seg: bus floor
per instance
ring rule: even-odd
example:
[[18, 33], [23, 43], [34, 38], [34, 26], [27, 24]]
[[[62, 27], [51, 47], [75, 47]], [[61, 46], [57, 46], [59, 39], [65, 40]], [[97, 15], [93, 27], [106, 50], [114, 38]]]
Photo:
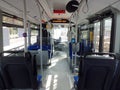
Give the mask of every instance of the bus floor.
[[71, 89], [73, 86], [73, 82], [72, 78], [73, 76], [69, 68], [68, 60], [66, 52], [60, 51], [55, 51], [55, 52], [52, 59], [51, 60], [51, 64], [48, 68], [44, 70], [43, 75], [42, 88], [38, 89], [41, 90], [71, 90]]

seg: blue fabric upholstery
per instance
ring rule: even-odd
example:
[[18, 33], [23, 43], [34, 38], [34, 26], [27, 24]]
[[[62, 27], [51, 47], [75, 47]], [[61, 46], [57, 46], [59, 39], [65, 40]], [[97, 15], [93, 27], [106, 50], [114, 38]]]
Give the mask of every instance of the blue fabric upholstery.
[[72, 58], [72, 45], [73, 44], [69, 43], [69, 54], [71, 60]]
[[42, 76], [40, 75], [37, 76], [38, 85], [40, 85], [42, 80]]
[[32, 45], [28, 47], [28, 50], [36, 50], [40, 49], [40, 46], [38, 45]]
[[78, 83], [78, 76], [74, 76], [74, 84], [77, 85]]

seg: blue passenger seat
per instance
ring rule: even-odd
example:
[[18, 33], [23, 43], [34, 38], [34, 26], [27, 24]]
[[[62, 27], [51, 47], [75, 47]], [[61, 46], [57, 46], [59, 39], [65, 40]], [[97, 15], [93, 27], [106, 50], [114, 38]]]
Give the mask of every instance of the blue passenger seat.
[[28, 50], [36, 50], [40, 49], [40, 46], [38, 45], [32, 45], [28, 47]]
[[37, 68], [36, 59], [36, 55], [34, 55], [33, 58], [32, 62], [33, 60], [32, 64], [33, 72], [33, 74], [36, 78], [37, 75], [37, 80], [38, 86], [41, 85], [42, 81], [42, 75], [38, 75], [37, 72]]
[[42, 76], [40, 75], [38, 75], [37, 78], [38, 85], [41, 85], [42, 83]]
[[79, 79], [78, 75], [77, 75], [73, 77], [74, 79], [74, 88], [77, 89], [78, 79]]

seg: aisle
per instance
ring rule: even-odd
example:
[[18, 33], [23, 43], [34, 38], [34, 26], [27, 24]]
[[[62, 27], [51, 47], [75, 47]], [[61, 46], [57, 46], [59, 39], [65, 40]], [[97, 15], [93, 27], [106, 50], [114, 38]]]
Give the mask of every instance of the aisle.
[[52, 57], [52, 62], [51, 66], [47, 67], [49, 68], [44, 71], [44, 76], [46, 77], [43, 83], [43, 87], [45, 88], [39, 90], [71, 90], [73, 83], [71, 78], [72, 76], [70, 71], [69, 68], [67, 60], [67, 54], [64, 52], [60, 51], [56, 51], [53, 58]]

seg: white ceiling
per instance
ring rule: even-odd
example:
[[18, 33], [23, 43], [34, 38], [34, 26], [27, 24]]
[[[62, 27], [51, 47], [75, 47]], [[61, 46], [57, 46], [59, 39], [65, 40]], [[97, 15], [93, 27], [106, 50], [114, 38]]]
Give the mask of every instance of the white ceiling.
[[119, 10], [120, 10], [120, 0], [88, 0], [88, 4], [89, 10], [87, 13], [83, 13], [82, 11], [84, 4], [82, 6], [79, 13], [79, 22], [78, 20], [79, 24], [81, 21], [81, 24], [84, 20], [86, 18], [93, 15], [94, 14], [108, 7], [113, 7]]
[[[51, 8], [52, 16], [50, 17], [55, 18], [66, 18], [64, 19], [68, 18], [67, 19], [72, 15], [66, 11], [66, 4], [71, 0], [46, 0], [48, 3], [50, 7], [51, 5], [52, 10]], [[65, 14], [55, 14], [54, 15], [53, 10], [65, 10]]]
[[[22, 18], [23, 18], [23, 11], [24, 7], [23, 4], [23, 0], [0, 0], [0, 6], [2, 10], [11, 14], [16, 15]], [[37, 22], [39, 21], [34, 19], [35, 16], [39, 16], [39, 14], [38, 9], [34, 0], [26, 0], [27, 2], [27, 15], [28, 19], [36, 23], [39, 23]]]
[[[44, 20], [48, 20], [54, 18], [68, 18], [66, 19], [70, 18], [71, 14], [66, 11], [66, 13], [64, 14], [54, 14], [53, 11], [55, 9], [62, 10], [60, 9], [65, 10], [66, 4], [71, 0], [39, 0], [39, 1], [44, 9], [46, 11], [42, 12], [45, 14], [43, 14], [43, 18]], [[86, 3], [83, 3], [79, 13], [79, 18], [76, 18], [79, 20], [79, 24], [80, 22], [84, 22], [85, 18], [87, 18], [87, 17], [92, 15], [99, 11], [100, 11], [105, 8], [109, 6], [111, 6], [119, 10], [120, 10], [120, 2], [115, 3], [116, 1], [120, 1], [120, 0], [88, 0], [89, 11], [87, 13], [83, 13], [82, 10], [82, 9], [85, 4]], [[2, 9], [2, 10], [11, 14], [18, 15], [16, 16], [23, 17], [23, 0], [0, 0], [0, 9]], [[40, 12], [39, 14], [38, 8], [35, 1], [37, 0], [26, 0], [27, 4], [27, 15], [28, 19], [32, 21], [32, 22], [39, 23], [40, 18], [39, 18], [40, 16]], [[73, 18], [74, 21], [77, 19]]]
[[[69, 0], [39, 0], [39, 1], [44, 9], [45, 10], [44, 12], [43, 19], [45, 20], [49, 20], [51, 18], [69, 18], [71, 14], [70, 15], [67, 11], [65, 14], [54, 14], [53, 11], [55, 9], [62, 10], [60, 9], [65, 10], [65, 7], [67, 3]], [[18, 16], [23, 17], [23, 11], [24, 7], [23, 4], [23, 0], [0, 0], [0, 8], [4, 11], [9, 13], [14, 14]], [[38, 8], [35, 1], [37, 0], [26, 0], [27, 4], [27, 11], [28, 17], [32, 19], [33, 18], [35, 17], [38, 21], [39, 20], [39, 16], [40, 14], [38, 10]]]

